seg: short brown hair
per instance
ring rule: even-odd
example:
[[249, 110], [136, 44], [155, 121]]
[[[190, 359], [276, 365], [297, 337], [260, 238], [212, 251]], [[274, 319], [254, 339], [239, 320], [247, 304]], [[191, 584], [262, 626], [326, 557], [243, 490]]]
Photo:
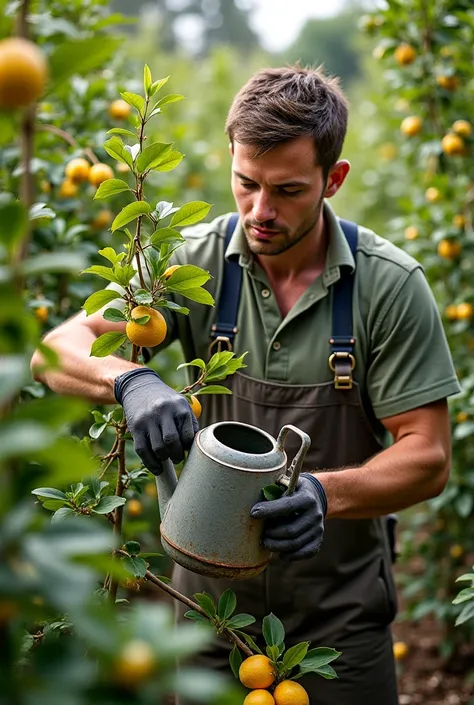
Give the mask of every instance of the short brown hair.
[[296, 66], [262, 69], [252, 76], [236, 95], [229, 111], [225, 128], [231, 140], [256, 147], [255, 156], [261, 156], [277, 145], [302, 136], [310, 136], [314, 138], [318, 163], [326, 176], [341, 154], [347, 128], [348, 112], [348, 102], [340, 87], [338, 78], [326, 76], [321, 67], [313, 69]]

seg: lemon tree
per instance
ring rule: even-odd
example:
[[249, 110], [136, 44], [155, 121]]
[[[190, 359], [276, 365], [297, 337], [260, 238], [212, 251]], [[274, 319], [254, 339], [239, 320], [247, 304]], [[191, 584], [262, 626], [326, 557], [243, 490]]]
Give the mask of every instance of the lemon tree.
[[407, 185], [399, 203], [401, 215], [387, 223], [388, 235], [422, 263], [438, 303], [463, 391], [450, 402], [453, 443], [452, 471], [448, 486], [440, 496], [407, 514], [401, 538], [402, 558], [410, 565], [416, 560], [418, 567], [416, 573], [399, 571], [409, 616], [416, 619], [432, 613], [446, 629], [442, 650], [446, 656], [454, 653], [457, 645], [472, 638], [472, 624], [463, 620], [463, 626], [455, 629], [454, 624], [461, 607], [451, 602], [457, 591], [456, 579], [464, 570], [474, 547], [474, 525], [468, 520], [474, 509], [473, 435], [474, 431], [473, 404], [474, 367], [472, 362], [474, 301], [472, 267], [474, 170], [472, 157], [473, 137], [471, 94], [474, 78], [470, 47], [474, 38], [474, 21], [470, 2], [442, 0], [435, 2], [389, 0], [364, 23], [378, 40], [373, 55], [385, 68], [386, 95], [394, 105], [391, 123], [399, 160], [404, 164]]

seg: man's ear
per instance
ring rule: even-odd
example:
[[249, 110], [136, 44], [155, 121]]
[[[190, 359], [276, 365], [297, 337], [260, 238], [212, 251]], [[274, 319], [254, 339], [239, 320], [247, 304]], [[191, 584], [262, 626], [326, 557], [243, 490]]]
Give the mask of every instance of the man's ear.
[[341, 187], [345, 180], [350, 170], [350, 163], [346, 160], [340, 160], [329, 171], [327, 183], [324, 197], [327, 198], [334, 196]]

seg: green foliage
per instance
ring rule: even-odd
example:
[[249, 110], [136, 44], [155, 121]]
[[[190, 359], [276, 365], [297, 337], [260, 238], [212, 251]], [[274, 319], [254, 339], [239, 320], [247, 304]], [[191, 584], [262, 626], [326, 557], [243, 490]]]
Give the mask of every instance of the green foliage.
[[[390, 238], [421, 262], [436, 297], [463, 392], [450, 400], [453, 457], [450, 481], [441, 495], [407, 514], [401, 538], [401, 559], [409, 567], [415, 560], [418, 567], [416, 578], [410, 571], [399, 574], [408, 616], [416, 620], [432, 614], [445, 627], [447, 637], [441, 646], [443, 655], [450, 656], [463, 641], [472, 641], [473, 620], [458, 618], [463, 603], [454, 599], [456, 577], [462, 573], [474, 548], [474, 526], [467, 520], [474, 506], [473, 437], [472, 411], [474, 376], [472, 362], [474, 289], [472, 285], [473, 199], [472, 127], [469, 122], [472, 84], [474, 77], [470, 47], [474, 39], [474, 24], [467, 3], [444, 0], [434, 5], [415, 0], [412, 4], [386, 2], [380, 11], [363, 19], [363, 25], [378, 41], [373, 55], [384, 66], [385, 104], [392, 107], [392, 115], [385, 128], [392, 131], [390, 142], [393, 148], [390, 164], [396, 175], [402, 168], [406, 178], [398, 203], [399, 215], [388, 222], [386, 231]], [[418, 128], [410, 135], [405, 118], [419, 118]]]

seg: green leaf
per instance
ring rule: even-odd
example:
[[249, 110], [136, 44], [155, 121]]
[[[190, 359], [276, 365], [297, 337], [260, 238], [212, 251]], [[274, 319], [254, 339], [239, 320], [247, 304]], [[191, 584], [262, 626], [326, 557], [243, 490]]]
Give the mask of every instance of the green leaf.
[[206, 271], [194, 265], [182, 265], [172, 273], [170, 277], [167, 280], [167, 286], [168, 290], [180, 293], [185, 292], [186, 290], [200, 287], [208, 281], [212, 276]]
[[150, 319], [150, 315], [147, 314], [141, 317], [133, 318], [134, 323], [136, 323], [139, 325], [145, 325]]
[[54, 92], [73, 75], [85, 75], [102, 66], [115, 54], [123, 40], [119, 38], [115, 38], [102, 34], [95, 37], [59, 43], [52, 53], [49, 58], [49, 64], [51, 80], [48, 89], [49, 93]]
[[195, 593], [194, 598], [199, 605], [203, 610], [210, 618], [214, 618], [217, 616], [215, 604], [213, 599], [211, 595], [205, 592], [201, 593]]
[[251, 636], [244, 632], [236, 629], [235, 631], [250, 647], [255, 653], [263, 654], [262, 650], [259, 648], [255, 641]]
[[183, 296], [195, 302], [208, 305], [213, 306], [215, 302], [211, 294], [206, 290], [200, 287], [196, 288], [188, 289], [185, 291], [181, 292]]
[[138, 173], [142, 174], [158, 165], [171, 150], [172, 144], [170, 143], [155, 142], [146, 147], [136, 158], [135, 167]]
[[114, 232], [125, 225], [142, 215], [149, 214], [151, 210], [150, 204], [144, 201], [136, 201], [125, 206], [116, 217], [113, 222], [111, 228], [112, 232]]
[[113, 308], [107, 308], [103, 314], [103, 319], [113, 322], [126, 322], [127, 320], [124, 314], [121, 310]]
[[237, 680], [239, 677], [239, 672], [240, 666], [242, 662], [242, 656], [236, 644], [235, 643], [229, 655], [229, 662], [234, 676]]
[[322, 666], [314, 671], [322, 677], [329, 680], [331, 679], [335, 679], [337, 678], [337, 674], [333, 667], [329, 665], [325, 665], [327, 666]]
[[211, 625], [209, 619], [200, 613], [194, 610], [190, 610], [184, 613], [184, 617], [185, 617], [194, 621], [206, 624], [207, 626]]
[[122, 287], [126, 287], [130, 282], [135, 275], [136, 271], [133, 265], [127, 264], [122, 265], [118, 265], [114, 267], [114, 273], [117, 279], [117, 281]]
[[144, 114], [145, 108], [145, 99], [138, 94], [130, 92], [121, 92], [120, 94], [123, 100], [138, 110], [141, 116], [145, 115]]
[[93, 506], [93, 511], [98, 514], [106, 514], [111, 512], [117, 507], [124, 505], [126, 501], [125, 497], [113, 496], [103, 496], [100, 500], [98, 504], [94, 507]]
[[124, 549], [131, 555], [137, 555], [140, 553], [141, 549], [141, 544], [136, 541], [130, 540], [132, 541], [127, 541], [124, 546]]
[[173, 216], [170, 223], [171, 227], [179, 227], [188, 226], [197, 223], [207, 216], [212, 205], [202, 201], [194, 201], [186, 204], [179, 209]]
[[10, 201], [10, 202], [0, 206], [0, 241], [9, 251], [26, 232], [28, 220], [27, 212], [23, 205], [17, 201]]
[[82, 269], [86, 263], [84, 255], [79, 253], [67, 252], [62, 251], [58, 252], [52, 252], [36, 255], [23, 261], [19, 269], [22, 274], [26, 276], [38, 275], [48, 272], [71, 272], [75, 274]]
[[56, 511], [62, 507], [66, 506], [70, 506], [70, 503], [62, 500], [45, 500], [43, 503], [43, 507], [48, 510], [51, 511]]
[[181, 313], [185, 315], [189, 315], [190, 311], [187, 307], [180, 306], [174, 302], [169, 300], [163, 300], [156, 303], [156, 307], [162, 307], [170, 309], [172, 311]]
[[131, 191], [130, 186], [124, 181], [120, 179], [112, 178], [108, 179], [100, 184], [94, 196], [94, 199], [105, 199], [117, 194], [127, 191]]
[[103, 422], [97, 422], [92, 425], [89, 429], [89, 435], [92, 439], [97, 440], [102, 434], [106, 429], [108, 424]]
[[107, 131], [107, 134], [114, 134], [123, 135], [131, 137], [135, 140], [137, 139], [137, 133], [127, 129], [118, 127], [116, 127]]
[[179, 242], [185, 243], [185, 238], [177, 231], [170, 228], [162, 228], [157, 230], [151, 235], [150, 240], [150, 244], [157, 247], [163, 244], [169, 244], [173, 245]]
[[135, 557], [124, 557], [121, 559], [124, 569], [136, 577], [145, 577], [147, 570], [147, 566], [145, 560], [139, 557], [133, 556]]
[[156, 81], [151, 84], [149, 91], [149, 95], [152, 96], [164, 86], [168, 81], [170, 77], [171, 76], [167, 76], [167, 77]]
[[283, 663], [285, 668], [289, 670], [293, 669], [297, 665], [303, 660], [307, 653], [309, 648], [310, 642], [303, 642], [289, 648], [284, 654], [283, 657]]
[[250, 614], [242, 613], [243, 614], [238, 614], [231, 618], [227, 623], [228, 628], [233, 629], [241, 629], [252, 624], [256, 621], [254, 617]]
[[280, 650], [279, 646], [271, 646], [267, 645], [266, 649], [266, 653], [268, 657], [271, 660], [275, 662], [277, 661], [280, 654]]
[[39, 488], [35, 489], [30, 493], [41, 498], [45, 498], [61, 500], [67, 501], [67, 497], [64, 492], [54, 488], [42, 487], [44, 488]]
[[262, 632], [267, 645], [272, 646], [278, 646], [285, 641], [285, 631], [282, 622], [272, 613], [271, 613], [263, 618], [262, 628]]
[[114, 283], [119, 283], [118, 279], [115, 273], [113, 268], [100, 265], [94, 265], [82, 271], [83, 274], [94, 274]]
[[186, 363], [182, 363], [176, 367], [178, 370], [188, 366], [194, 366], [199, 368], [204, 371], [206, 369], [206, 365], [204, 361], [201, 359], [195, 359], [190, 362]]
[[311, 649], [300, 664], [300, 668], [306, 671], [315, 671], [337, 659], [342, 653], [331, 648], [327, 647], [316, 647], [318, 648]]
[[168, 172], [173, 170], [180, 164], [184, 157], [184, 155], [178, 151], [172, 150], [164, 156], [162, 160], [158, 163], [153, 166], [153, 169], [159, 172]]
[[96, 312], [102, 308], [113, 300], [120, 298], [120, 294], [118, 292], [108, 289], [107, 290], [103, 289], [96, 292], [87, 298], [82, 308], [85, 310], [87, 315], [90, 315]]
[[272, 501], [281, 497], [285, 490], [284, 488], [280, 486], [275, 484], [271, 484], [264, 487], [262, 489], [263, 494], [266, 500]]
[[97, 338], [92, 345], [90, 356], [103, 357], [108, 356], [114, 352], [127, 340], [127, 336], [119, 332], [108, 332]]
[[121, 261], [125, 257], [125, 253], [118, 254], [112, 247], [109, 246], [102, 249], [98, 250], [98, 254], [104, 257], [114, 265]]
[[211, 394], [225, 394], [229, 395], [233, 393], [231, 390], [221, 385], [207, 385], [200, 388], [192, 393], [196, 396]]
[[455, 582], [466, 581], [473, 581], [474, 583], [474, 573], [470, 573], [468, 574], [464, 574], [458, 577]]
[[230, 589], [231, 588], [227, 589], [221, 594], [219, 599], [217, 612], [220, 619], [222, 620], [226, 620], [232, 615], [235, 610], [237, 603], [236, 597], [234, 592]]
[[134, 298], [137, 303], [141, 305], [147, 305], [153, 303], [153, 298], [152, 294], [144, 289], [140, 289], [134, 292]]
[[133, 170], [133, 159], [131, 154], [125, 149], [125, 145], [119, 137], [114, 136], [106, 141], [103, 146], [109, 155], [116, 160], [126, 164]]
[[55, 523], [55, 522], [63, 520], [74, 515], [75, 515], [75, 513], [73, 509], [68, 507], [63, 507], [59, 509], [52, 515], [51, 520], [51, 522]]
[[146, 63], [144, 66], [144, 91], [147, 96], [149, 96], [149, 92], [152, 84], [152, 77], [151, 72], [149, 67]]
[[180, 101], [185, 99], [184, 95], [178, 94], [169, 94], [160, 99], [154, 107], [155, 108], [163, 106], [163, 105], [172, 103]]
[[462, 589], [452, 602], [455, 605], [460, 604], [469, 600], [474, 600], [474, 588], [470, 587]]

